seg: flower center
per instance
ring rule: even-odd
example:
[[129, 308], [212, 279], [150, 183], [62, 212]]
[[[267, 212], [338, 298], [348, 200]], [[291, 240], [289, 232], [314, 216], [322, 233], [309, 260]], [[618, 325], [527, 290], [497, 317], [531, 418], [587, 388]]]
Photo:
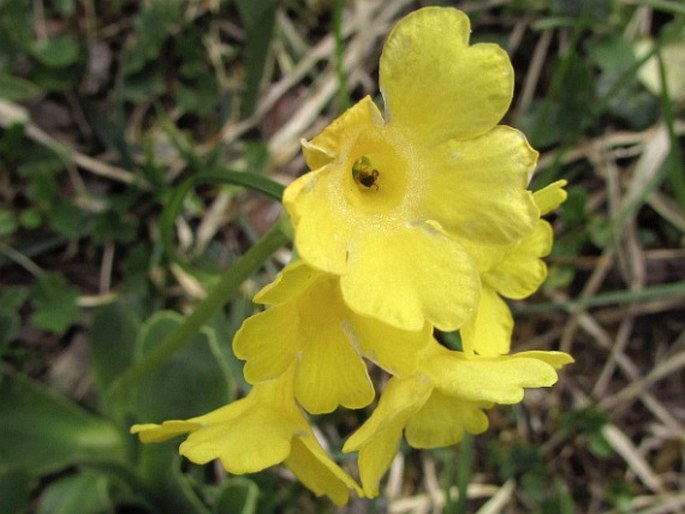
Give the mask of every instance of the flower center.
[[354, 162], [352, 169], [352, 175], [356, 183], [368, 189], [380, 190], [377, 181], [380, 176], [380, 172], [373, 166], [369, 157], [364, 156]]
[[380, 218], [385, 219], [398, 213], [397, 209], [401, 210], [412, 204], [417, 176], [419, 172], [413, 150], [401, 132], [384, 127], [372, 127], [372, 129], [362, 131], [342, 155], [344, 160], [341, 164], [342, 193], [345, 197], [345, 203], [357, 214], [364, 216], [372, 215], [376, 221], [360, 221], [360, 223], [377, 223]]

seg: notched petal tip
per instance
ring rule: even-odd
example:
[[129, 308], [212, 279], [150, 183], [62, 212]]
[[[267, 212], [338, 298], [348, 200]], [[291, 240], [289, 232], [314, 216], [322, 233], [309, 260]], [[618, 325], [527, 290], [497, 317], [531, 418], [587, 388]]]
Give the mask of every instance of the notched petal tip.
[[300, 141], [305, 159], [308, 166], [311, 170], [315, 170], [321, 168], [335, 159], [336, 155], [332, 150], [320, 147], [302, 138]]
[[467, 15], [454, 8], [430, 7], [415, 11], [399, 22], [388, 37], [381, 56], [379, 80], [385, 102], [388, 123], [410, 128], [420, 139], [430, 145], [437, 144], [454, 137], [463, 138], [474, 137], [487, 131], [499, 122], [508, 108], [513, 94], [514, 75], [508, 54], [496, 44], [484, 43], [468, 46], [470, 24]]
[[533, 193], [533, 197], [541, 215], [544, 215], [559, 207], [567, 199], [568, 195], [564, 188], [567, 184], [567, 181], [562, 179], [554, 182], [543, 188]]

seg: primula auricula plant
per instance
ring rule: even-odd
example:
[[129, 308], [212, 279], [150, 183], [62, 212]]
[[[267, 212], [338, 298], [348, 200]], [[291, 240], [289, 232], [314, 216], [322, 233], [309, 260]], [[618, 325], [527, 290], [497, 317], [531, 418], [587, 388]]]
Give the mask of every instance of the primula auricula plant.
[[[384, 102], [383, 114], [368, 96], [352, 107], [311, 141], [302, 143], [310, 171], [288, 186], [282, 199], [292, 221], [298, 258], [254, 298], [267, 309], [246, 320], [233, 341], [234, 354], [246, 361], [244, 375], [253, 388], [245, 398], [196, 418], [133, 426], [143, 442], [162, 441], [181, 434], [189, 434], [179, 451], [196, 464], [218, 459], [230, 473], [248, 473], [283, 463], [311, 490], [343, 505], [351, 492], [373, 498], [403, 438], [414, 448], [433, 448], [458, 443], [465, 433], [482, 433], [489, 424], [484, 411], [494, 405], [521, 402], [525, 388], [550, 386], [557, 381], [557, 370], [573, 360], [567, 353], [538, 351], [509, 354], [513, 319], [503, 297], [517, 299], [531, 295], [547, 277], [543, 260], [552, 247], [552, 229], [541, 216], [565, 201], [562, 181], [534, 193], [527, 189], [538, 156], [518, 130], [498, 124], [511, 104], [514, 73], [506, 53], [494, 44], [469, 45], [469, 19], [457, 9], [430, 7], [409, 14], [397, 24], [387, 39], [380, 60], [380, 87]], [[360, 485], [332, 461], [311, 430], [305, 415], [331, 412], [340, 406], [356, 410], [372, 405], [378, 392], [378, 404], [364, 424], [346, 440], [343, 452], [358, 452]], [[435, 329], [461, 332], [462, 351], [449, 350], [432, 337]], [[391, 375], [382, 392], [375, 390], [367, 369], [371, 363]]]

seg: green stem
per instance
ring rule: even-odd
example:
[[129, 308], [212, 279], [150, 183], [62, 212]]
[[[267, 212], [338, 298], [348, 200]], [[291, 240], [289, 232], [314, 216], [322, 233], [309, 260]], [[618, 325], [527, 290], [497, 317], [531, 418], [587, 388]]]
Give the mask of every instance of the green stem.
[[282, 185], [266, 177], [251, 173], [222, 170], [221, 172], [203, 173], [192, 176], [178, 185], [169, 199], [167, 200], [160, 218], [160, 231], [161, 241], [167, 254], [172, 260], [186, 268], [187, 264], [177, 251], [173, 243], [173, 230], [177, 217], [187, 193], [198, 185], [207, 183], [237, 185], [262, 193], [276, 200], [281, 201], [284, 189]]
[[205, 299], [200, 302], [179, 328], [142, 360], [124, 372], [112, 386], [108, 393], [108, 400], [112, 401], [117, 399], [129, 388], [149, 372], [161, 366], [195, 334], [196, 334], [217, 310], [223, 307], [246, 279], [259, 269], [266, 260], [278, 249], [290, 241], [282, 224], [289, 222], [283, 217], [280, 222], [271, 227], [267, 233], [226, 271]]
[[457, 478], [458, 496], [455, 511], [458, 514], [466, 514], [468, 507], [468, 487], [471, 477], [471, 469], [473, 449], [473, 436], [466, 432], [460, 446], [460, 454], [458, 462]]

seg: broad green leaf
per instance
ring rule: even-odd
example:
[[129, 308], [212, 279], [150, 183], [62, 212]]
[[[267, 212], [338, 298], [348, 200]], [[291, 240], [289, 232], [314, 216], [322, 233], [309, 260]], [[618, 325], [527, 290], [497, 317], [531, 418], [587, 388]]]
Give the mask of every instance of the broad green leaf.
[[181, 459], [178, 454], [177, 442], [171, 441], [166, 443], [147, 444], [141, 448], [139, 464], [139, 474], [149, 493], [148, 497], [155, 506], [157, 512], [168, 514], [210, 514], [208, 510], [195, 493], [187, 476], [182, 473], [180, 467]]
[[18, 376], [0, 375], [0, 411], [2, 415], [0, 426], [0, 467], [11, 465], [23, 467], [33, 475], [39, 475], [56, 471], [83, 461], [102, 459], [107, 460], [124, 460], [125, 450], [120, 432], [109, 422], [88, 412], [66, 398], [51, 391], [41, 384]]
[[31, 480], [31, 476], [24, 470], [20, 468], [10, 467], [0, 469], [0, 512], [5, 513], [9, 513], [22, 512], [27, 501], [33, 485]]
[[[182, 419], [200, 415], [228, 403], [229, 399], [229, 374], [218, 347], [214, 331], [206, 327], [159, 367], [145, 376], [134, 389], [136, 420], [142, 422], [159, 422], [169, 419]], [[184, 318], [175, 312], [164, 311], [154, 315], [145, 325], [141, 331], [138, 351], [143, 357], [161, 344], [172, 332], [180, 327]]]
[[135, 349], [141, 323], [130, 308], [124, 302], [117, 302], [102, 307], [95, 314], [90, 329], [90, 351], [92, 368], [97, 388], [102, 395], [107, 391], [116, 377], [133, 362]]
[[63, 333], [78, 318], [80, 309], [76, 302], [78, 297], [78, 290], [66, 280], [63, 275], [56, 273], [51, 273], [39, 279], [31, 289], [30, 297], [35, 310], [30, 320], [33, 325], [43, 330], [59, 334]]
[[57, 36], [51, 39], [40, 40], [34, 43], [31, 48], [31, 53], [39, 62], [48, 67], [55, 68], [63, 68], [72, 65], [78, 60], [80, 50], [78, 41], [71, 36], [66, 34]]
[[259, 494], [259, 487], [251, 480], [244, 477], [234, 477], [228, 481], [222, 489], [217, 499], [214, 509], [214, 514], [255, 514], [257, 507], [257, 502]]
[[59, 480], [50, 485], [41, 495], [37, 514], [104, 514], [113, 513], [114, 509], [110, 497], [110, 479], [106, 476], [94, 473], [82, 472]]
[[586, 46], [590, 59], [602, 69], [610, 69], [627, 70], [636, 63], [631, 43], [624, 35], [617, 34], [613, 34], [602, 38], [594, 38], [588, 40]]
[[41, 88], [32, 82], [23, 78], [18, 77], [2, 73], [0, 73], [0, 97], [13, 101], [22, 101], [30, 99], [41, 93]]

